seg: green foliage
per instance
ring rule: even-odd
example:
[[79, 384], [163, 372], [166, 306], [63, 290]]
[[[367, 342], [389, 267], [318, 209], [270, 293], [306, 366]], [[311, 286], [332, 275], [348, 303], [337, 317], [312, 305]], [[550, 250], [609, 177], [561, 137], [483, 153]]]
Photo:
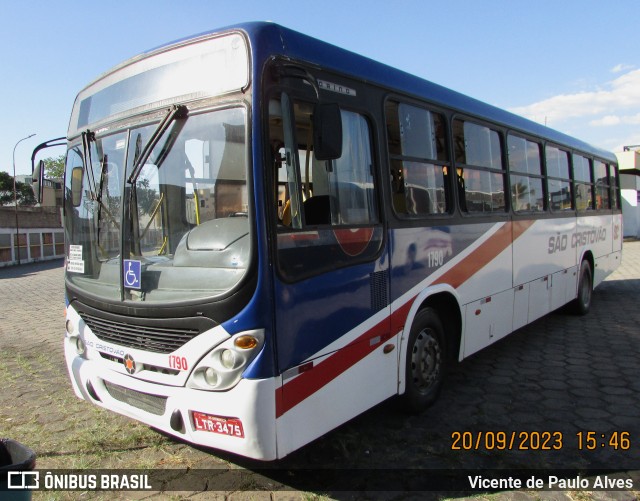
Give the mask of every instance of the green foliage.
[[61, 179], [64, 177], [65, 159], [65, 155], [61, 155], [57, 157], [49, 157], [44, 159], [45, 171], [45, 177], [48, 179]]
[[158, 192], [152, 188], [150, 188], [150, 179], [142, 178], [136, 182], [136, 194], [137, 200], [141, 213], [151, 215], [155, 209], [158, 203]]
[[[14, 200], [13, 185], [13, 177], [5, 172], [0, 172], [0, 206], [13, 205]], [[16, 184], [16, 197], [19, 205], [24, 206], [30, 206], [36, 203], [32, 189], [29, 185], [18, 181]]]

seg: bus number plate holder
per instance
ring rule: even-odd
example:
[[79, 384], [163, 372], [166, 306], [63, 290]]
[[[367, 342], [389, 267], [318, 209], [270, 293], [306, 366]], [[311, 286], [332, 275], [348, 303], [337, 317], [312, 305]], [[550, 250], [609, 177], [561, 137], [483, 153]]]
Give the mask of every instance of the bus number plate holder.
[[240, 438], [244, 438], [244, 430], [240, 419], [216, 416], [211, 415], [195, 411], [192, 411], [193, 421], [195, 429], [199, 431], [203, 431], [232, 436]]

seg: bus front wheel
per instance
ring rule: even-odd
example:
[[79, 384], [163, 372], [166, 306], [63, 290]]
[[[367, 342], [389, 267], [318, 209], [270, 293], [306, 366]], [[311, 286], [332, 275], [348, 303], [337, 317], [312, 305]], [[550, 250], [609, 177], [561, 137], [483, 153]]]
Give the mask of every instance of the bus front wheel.
[[585, 259], [582, 261], [579, 274], [578, 285], [578, 290], [576, 299], [572, 302], [572, 309], [575, 314], [580, 315], [584, 315], [588, 313], [591, 305], [592, 292], [593, 288], [593, 273], [589, 261]]
[[406, 381], [405, 392], [402, 396], [405, 407], [412, 412], [421, 412], [432, 404], [436, 399], [443, 383], [446, 370], [447, 354], [444, 330], [439, 317], [434, 309], [426, 308], [418, 312], [411, 328], [407, 350], [406, 371], [405, 375]]

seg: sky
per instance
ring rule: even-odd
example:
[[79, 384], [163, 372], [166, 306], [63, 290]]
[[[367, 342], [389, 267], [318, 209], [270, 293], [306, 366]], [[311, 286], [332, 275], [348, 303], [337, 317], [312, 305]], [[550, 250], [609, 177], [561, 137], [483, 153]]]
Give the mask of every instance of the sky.
[[[610, 151], [621, 151], [623, 146], [640, 144], [640, 43], [637, 35], [640, 24], [640, 3], [636, 0], [457, 0], [276, 0], [106, 0], [93, 2], [65, 0], [1, 0], [3, 25], [0, 35], [0, 94], [3, 98], [4, 120], [0, 120], [0, 169], [12, 174], [14, 149], [17, 175], [31, 173], [30, 157], [34, 147], [45, 141], [66, 135], [72, 106], [77, 92], [101, 74], [129, 57], [174, 40], [240, 22], [269, 20], [326, 41], [526, 117]], [[46, 156], [64, 155], [64, 148], [47, 151]], [[33, 133], [34, 137], [18, 142]]]

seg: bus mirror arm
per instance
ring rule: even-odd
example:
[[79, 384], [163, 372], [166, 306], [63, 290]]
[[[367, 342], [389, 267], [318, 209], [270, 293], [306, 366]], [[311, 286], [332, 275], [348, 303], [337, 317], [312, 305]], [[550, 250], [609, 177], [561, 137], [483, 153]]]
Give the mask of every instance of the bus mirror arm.
[[315, 105], [313, 115], [313, 133], [314, 155], [317, 160], [336, 160], [342, 156], [342, 124], [340, 108], [337, 103], [319, 103]]
[[272, 73], [274, 79], [279, 80], [282, 78], [295, 78], [300, 79], [310, 84], [314, 90], [318, 101], [320, 97], [319, 88], [317, 82], [313, 75], [309, 71], [303, 67], [290, 63], [288, 64], [281, 64], [273, 66]]
[[332, 103], [321, 103], [319, 88], [316, 78], [304, 67], [291, 63], [284, 63], [272, 66], [272, 76], [277, 80], [284, 78], [294, 78], [303, 80], [312, 86], [318, 100], [313, 113], [314, 155], [317, 160], [334, 160], [342, 156], [342, 123], [339, 105]]
[[67, 144], [66, 137], [59, 137], [42, 143], [35, 147], [31, 155], [32, 170], [32, 187], [37, 203], [42, 203], [43, 199], [43, 190], [45, 171], [45, 164], [43, 160], [41, 160], [36, 164], [35, 160], [37, 155], [41, 150], [52, 147], [61, 146], [66, 146]]

